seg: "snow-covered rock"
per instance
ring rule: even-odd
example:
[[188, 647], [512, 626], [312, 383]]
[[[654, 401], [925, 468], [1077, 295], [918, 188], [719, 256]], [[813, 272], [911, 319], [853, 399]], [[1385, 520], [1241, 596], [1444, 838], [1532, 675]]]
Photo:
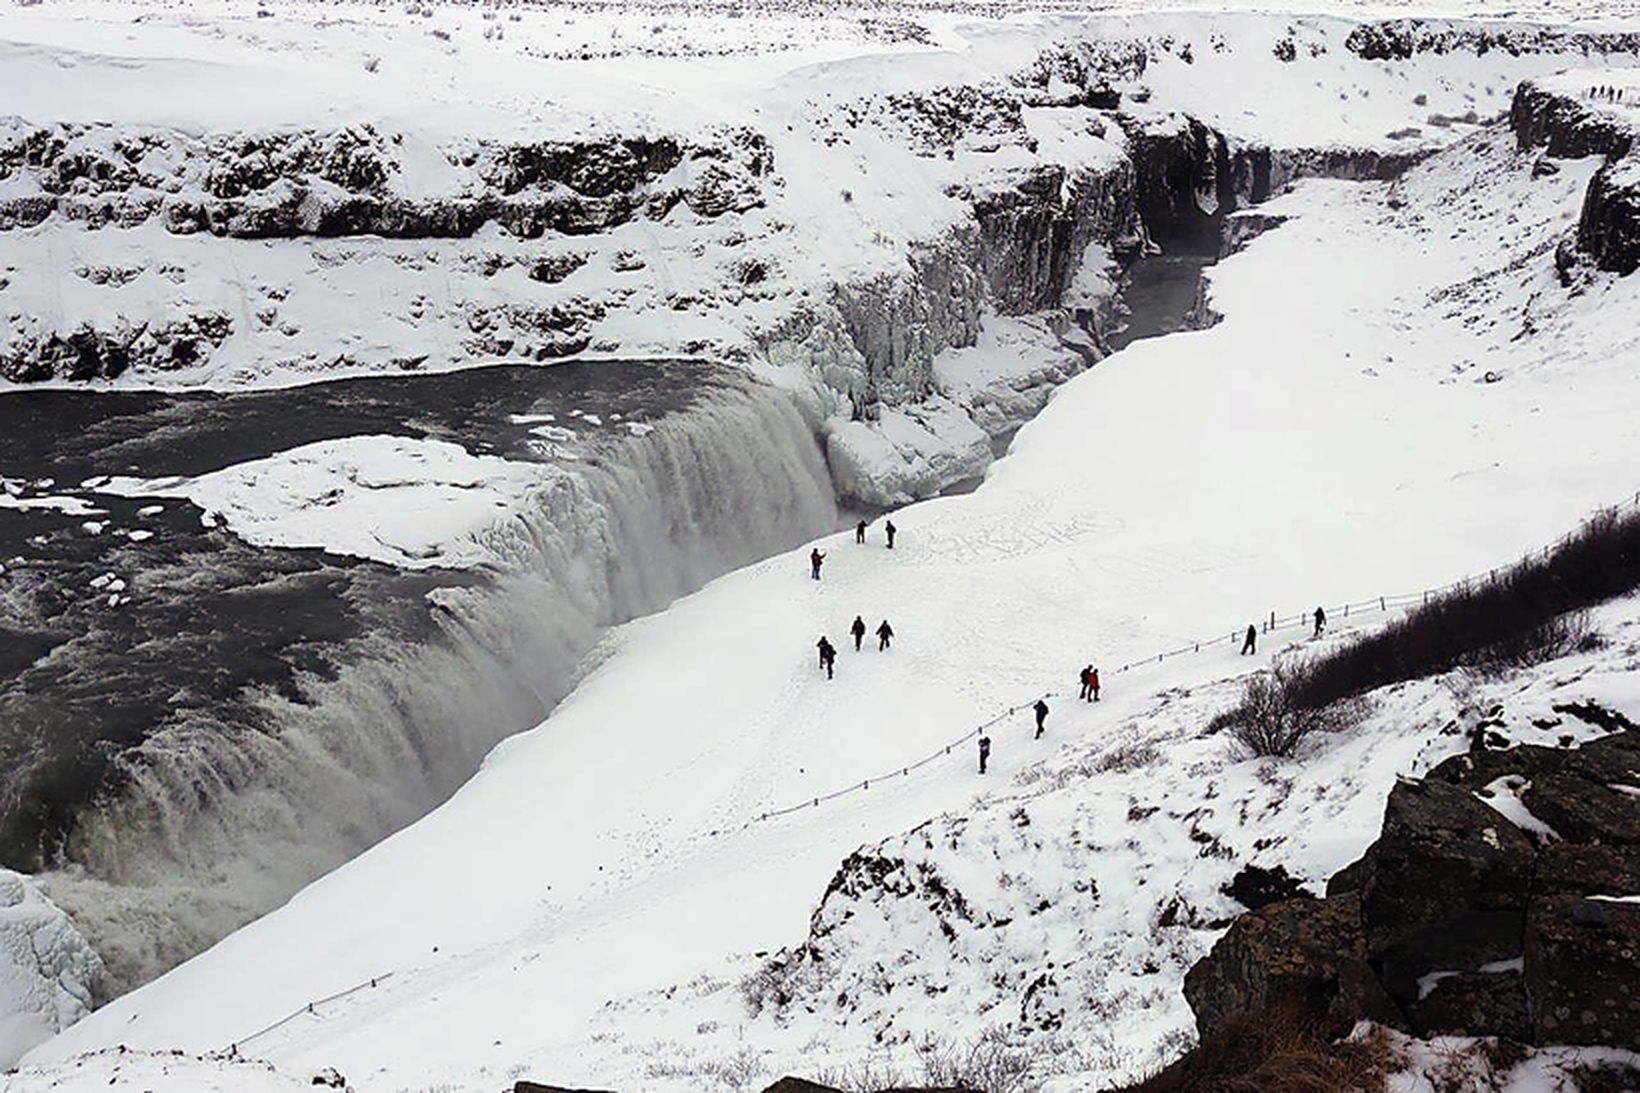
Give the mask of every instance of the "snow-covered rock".
[[12, 1067], [26, 1051], [86, 1015], [93, 1005], [95, 987], [103, 969], [99, 958], [62, 910], [55, 906], [33, 879], [8, 870], [0, 870], [0, 1067]]

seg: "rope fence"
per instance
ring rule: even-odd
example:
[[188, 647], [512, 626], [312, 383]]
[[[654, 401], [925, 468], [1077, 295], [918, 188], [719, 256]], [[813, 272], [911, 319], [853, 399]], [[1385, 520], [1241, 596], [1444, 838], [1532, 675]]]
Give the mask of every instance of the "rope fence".
[[311, 1001], [265, 1027], [235, 1041], [228, 1046], [227, 1053], [233, 1057], [238, 1057], [240, 1048], [282, 1027], [301, 1016], [311, 1014], [319, 1017], [318, 1007], [343, 999], [365, 989], [374, 988], [392, 977], [394, 973], [390, 971], [325, 997]]

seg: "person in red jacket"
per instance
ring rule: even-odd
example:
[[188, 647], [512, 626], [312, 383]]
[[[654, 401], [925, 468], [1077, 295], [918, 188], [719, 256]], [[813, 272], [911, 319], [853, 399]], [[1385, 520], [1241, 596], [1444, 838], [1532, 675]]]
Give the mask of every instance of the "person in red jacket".
[[816, 548], [811, 551], [810, 559], [811, 565], [811, 575], [814, 580], [820, 580], [821, 568], [825, 555]]
[[1100, 682], [1098, 668], [1091, 666], [1089, 668], [1089, 678], [1088, 682], [1091, 700], [1096, 702], [1100, 700]]

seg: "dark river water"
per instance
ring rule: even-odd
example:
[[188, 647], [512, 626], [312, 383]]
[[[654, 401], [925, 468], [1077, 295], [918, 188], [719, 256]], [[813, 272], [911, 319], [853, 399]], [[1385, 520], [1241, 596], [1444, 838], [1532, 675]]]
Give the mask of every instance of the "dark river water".
[[[295, 682], [301, 673], [327, 674], [340, 644], [366, 633], [414, 642], [430, 635], [429, 590], [484, 581], [484, 575], [437, 570], [412, 572], [313, 550], [257, 547], [202, 524], [200, 511], [184, 499], [120, 498], [80, 487], [104, 475], [195, 475], [317, 441], [365, 434], [444, 439], [474, 451], [533, 461], [550, 460], [550, 450], [512, 417], [554, 415], [556, 425], [586, 436], [662, 419], [712, 392], [744, 383], [726, 368], [666, 361], [488, 367], [447, 374], [348, 379], [277, 390], [226, 394], [26, 390], [0, 396], [0, 473], [18, 499], [80, 498], [94, 513], [0, 506], [0, 775], [0, 862], [33, 871], [62, 858], [80, 811], [97, 797], [120, 792], [123, 767], [112, 760], [160, 726], [199, 713], [250, 732], [266, 717], [245, 695], [266, 687], [303, 701]], [[599, 427], [571, 415], [571, 410], [599, 414]], [[116, 594], [102, 578], [111, 574], [124, 588]]]

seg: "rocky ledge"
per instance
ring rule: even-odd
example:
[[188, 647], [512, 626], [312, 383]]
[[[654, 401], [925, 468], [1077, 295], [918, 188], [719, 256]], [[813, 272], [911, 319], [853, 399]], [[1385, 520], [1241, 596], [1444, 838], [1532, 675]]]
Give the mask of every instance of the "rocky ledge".
[[1567, 279], [1581, 256], [1601, 270], [1627, 275], [1640, 267], [1640, 143], [1633, 112], [1577, 98], [1529, 80], [1519, 85], [1511, 108], [1511, 124], [1521, 151], [1541, 148], [1548, 157], [1579, 158], [1593, 155], [1604, 156], [1607, 162], [1595, 175], [1587, 189], [1575, 237], [1575, 246], [1564, 246], [1557, 261], [1563, 277]]
[[1204, 1041], [1239, 1021], [1290, 1012], [1295, 1006], [1330, 1036], [1342, 1036], [1363, 1018], [1423, 1037], [1446, 1035], [1496, 1036], [1528, 1044], [1569, 1044], [1640, 1048], [1640, 732], [1629, 726], [1573, 750], [1524, 745], [1501, 751], [1481, 750], [1445, 761], [1420, 780], [1402, 779], [1389, 795], [1382, 834], [1361, 859], [1332, 877], [1325, 897], [1283, 900], [1241, 917], [1187, 976], [1184, 989]]

